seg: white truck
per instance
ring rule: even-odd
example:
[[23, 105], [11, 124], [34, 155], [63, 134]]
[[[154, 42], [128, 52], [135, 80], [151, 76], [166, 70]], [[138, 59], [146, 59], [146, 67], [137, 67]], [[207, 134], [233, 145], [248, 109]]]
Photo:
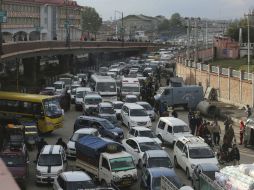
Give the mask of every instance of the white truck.
[[132, 156], [123, 150], [124, 150], [121, 144], [115, 142], [110, 140], [98, 137], [92, 136], [87, 136], [80, 139], [76, 144], [76, 167], [86, 171], [97, 179], [103, 186], [107, 186], [113, 183], [115, 185], [118, 187], [127, 187], [133, 185], [137, 180], [137, 170], [134, 164]]
[[122, 80], [121, 87], [121, 91], [120, 95], [122, 100], [126, 97], [125, 96], [130, 94], [132, 95], [136, 95], [138, 98], [140, 95], [140, 83], [138, 78], [131, 78], [123, 77]]

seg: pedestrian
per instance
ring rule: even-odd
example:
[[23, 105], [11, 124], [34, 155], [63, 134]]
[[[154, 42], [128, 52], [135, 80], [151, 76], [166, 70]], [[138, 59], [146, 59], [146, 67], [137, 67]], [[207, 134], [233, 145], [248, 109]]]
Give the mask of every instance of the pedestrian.
[[201, 137], [204, 138], [204, 130], [206, 123], [205, 119], [203, 122], [202, 120], [202, 122], [198, 128], [197, 127], [197, 131], [196, 135]]
[[224, 122], [225, 129], [225, 133], [226, 133], [230, 125], [231, 124], [232, 124], [231, 120], [228, 116]]
[[213, 139], [215, 145], [219, 145], [220, 140], [220, 136], [221, 130], [217, 120], [215, 120], [212, 125]]
[[190, 109], [189, 113], [188, 114], [189, 125], [191, 130], [191, 134], [194, 135], [195, 131], [196, 121], [194, 112]]
[[63, 138], [58, 138], [57, 143], [56, 141], [56, 145], [60, 145], [66, 150], [67, 149], [67, 145], [66, 144], [62, 139]]
[[234, 138], [235, 140], [235, 135], [234, 130], [232, 124], [230, 124], [228, 129], [224, 136], [225, 142], [227, 142], [229, 147], [232, 147], [232, 142]]
[[243, 137], [245, 126], [243, 121], [240, 121], [240, 141], [239, 145], [242, 145], [243, 141]]
[[240, 157], [240, 153], [238, 148], [235, 143], [234, 145], [233, 143], [233, 147], [231, 151], [230, 152], [230, 156], [233, 161], [233, 165], [236, 166], [234, 165], [239, 165]]
[[247, 117], [248, 119], [252, 114], [252, 113], [251, 109], [249, 105], [246, 105], [246, 112], [245, 110]]
[[174, 118], [178, 118], [178, 114], [174, 108], [173, 109], [171, 114]]
[[41, 151], [45, 145], [49, 145], [48, 144], [44, 139], [45, 138], [41, 138], [40, 141], [37, 142], [37, 154], [35, 162], [37, 162]]
[[160, 116], [164, 115], [166, 115], [162, 113], [167, 112], [167, 103], [165, 102], [162, 103], [161, 101], [160, 106]]

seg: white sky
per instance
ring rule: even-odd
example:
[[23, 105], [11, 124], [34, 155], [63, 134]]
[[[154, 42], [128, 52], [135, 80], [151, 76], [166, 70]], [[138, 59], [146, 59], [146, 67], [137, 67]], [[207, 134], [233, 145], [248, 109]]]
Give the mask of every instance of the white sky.
[[[114, 19], [115, 11], [116, 10], [124, 13], [124, 16], [131, 14], [143, 14], [149, 16], [153, 16], [162, 15], [168, 17], [170, 17], [173, 13], [177, 12], [181, 14], [181, 16], [188, 16], [205, 18], [216, 19], [233, 19], [243, 17], [250, 9], [254, 9], [254, 0], [76, 0], [79, 5], [94, 7], [101, 17], [106, 20]], [[120, 14], [116, 13], [117, 18], [120, 18]]]

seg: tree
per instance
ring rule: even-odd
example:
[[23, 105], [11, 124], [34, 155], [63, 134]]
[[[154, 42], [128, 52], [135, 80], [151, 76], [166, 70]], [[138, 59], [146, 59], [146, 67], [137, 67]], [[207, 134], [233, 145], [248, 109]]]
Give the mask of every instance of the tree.
[[170, 21], [167, 19], [163, 20], [158, 26], [158, 31], [168, 31], [170, 27]]
[[81, 20], [82, 33], [87, 32], [89, 38], [89, 33], [91, 33], [95, 35], [95, 37], [102, 24], [102, 19], [99, 15], [94, 8], [90, 7], [87, 7], [82, 11], [81, 16], [82, 22]]

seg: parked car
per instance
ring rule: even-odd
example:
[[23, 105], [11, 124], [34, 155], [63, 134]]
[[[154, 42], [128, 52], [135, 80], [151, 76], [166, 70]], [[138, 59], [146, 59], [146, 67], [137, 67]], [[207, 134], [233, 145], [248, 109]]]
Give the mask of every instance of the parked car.
[[116, 117], [116, 114], [114, 108], [112, 104], [108, 102], [102, 102], [98, 104], [98, 115], [99, 117], [108, 116], [112, 116]]
[[162, 167], [173, 168], [173, 164], [171, 162], [170, 157], [166, 151], [164, 150], [149, 150], [145, 152], [144, 153], [142, 160], [143, 168], [147, 168]]
[[125, 103], [122, 108], [121, 112], [121, 116], [123, 124], [125, 125], [130, 129], [133, 127], [143, 126], [146, 127], [152, 127], [152, 124], [150, 118], [147, 114], [143, 107], [135, 103]]
[[139, 102], [135, 102], [138, 104], [142, 106], [146, 111], [152, 121], [155, 121], [156, 117], [156, 116], [155, 112], [153, 108], [148, 102], [140, 101]]
[[177, 188], [179, 189], [183, 186], [179, 178], [176, 174], [173, 168], [170, 168], [159, 167], [155, 168], [147, 168], [142, 171], [141, 178], [140, 189], [153, 190], [158, 190], [160, 189], [161, 181], [161, 177], [164, 176]]
[[144, 152], [150, 150], [160, 150], [162, 149], [161, 146], [152, 139], [147, 137], [134, 137], [132, 138], [124, 139], [122, 142], [123, 145], [127, 152], [128, 152], [132, 155], [134, 159], [134, 163], [140, 167], [141, 169], [142, 165], [142, 160]]
[[148, 137], [152, 139], [160, 145], [162, 144], [161, 140], [157, 137], [151, 129], [144, 127], [134, 127], [129, 131], [128, 136], [129, 138], [134, 137]]
[[209, 145], [205, 143], [203, 139], [200, 137], [190, 136], [188, 137], [179, 137], [174, 146], [173, 154], [174, 156], [174, 163], [175, 167], [179, 167], [179, 166], [184, 170], [186, 174], [189, 179], [192, 177], [193, 171], [196, 165], [203, 163], [211, 163], [219, 166], [218, 160], [217, 159], [213, 151]]
[[99, 136], [98, 130], [93, 128], [83, 128], [81, 129], [80, 129], [74, 132], [69, 141], [67, 144], [67, 148], [66, 153], [68, 158], [69, 157], [75, 158], [76, 156], [76, 152], [75, 143], [81, 138], [85, 136], [90, 135]]
[[82, 171], [69, 171], [67, 172], [63, 172], [59, 174], [57, 178], [55, 178], [53, 185], [53, 189], [56, 190], [66, 190], [85, 189], [95, 189], [96, 187], [93, 181], [89, 175]]
[[188, 136], [193, 136], [190, 134], [190, 130], [187, 124], [183, 121], [177, 118], [171, 117], [160, 117], [155, 130], [155, 133], [160, 140], [164, 143], [167, 143], [171, 145], [175, 145], [174, 144], [179, 137]]
[[63, 147], [59, 145], [45, 145], [42, 150], [39, 156], [38, 161], [36, 167], [36, 183], [45, 183], [43, 184], [53, 183], [55, 178], [57, 177], [60, 172], [65, 171], [67, 164], [66, 155]]
[[121, 110], [124, 103], [121, 101], [114, 101], [113, 104], [114, 109], [118, 120], [119, 119], [121, 118]]
[[219, 167], [217, 165], [210, 163], [202, 163], [197, 165], [196, 165], [193, 172], [192, 177], [192, 186], [193, 186], [195, 190], [201, 190], [200, 187], [201, 187], [200, 184], [201, 183], [200, 179], [200, 175], [203, 174], [204, 174], [212, 180], [210, 181], [214, 181], [215, 179], [215, 172], [219, 172]]
[[93, 128], [97, 129], [102, 137], [107, 137], [116, 141], [121, 141], [124, 137], [123, 130], [120, 128], [114, 126], [111, 122], [106, 119], [101, 118], [97, 117], [87, 116], [79, 116], [76, 120], [74, 126], [74, 131], [75, 131], [82, 128]]
[[135, 95], [126, 95], [124, 101], [125, 99], [125, 103], [136, 103], [138, 101], [138, 97]]
[[94, 93], [91, 93], [87, 94], [84, 98], [83, 104], [82, 105], [84, 114], [89, 115], [96, 115], [98, 112], [98, 104], [102, 102], [102, 97], [98, 94]]

